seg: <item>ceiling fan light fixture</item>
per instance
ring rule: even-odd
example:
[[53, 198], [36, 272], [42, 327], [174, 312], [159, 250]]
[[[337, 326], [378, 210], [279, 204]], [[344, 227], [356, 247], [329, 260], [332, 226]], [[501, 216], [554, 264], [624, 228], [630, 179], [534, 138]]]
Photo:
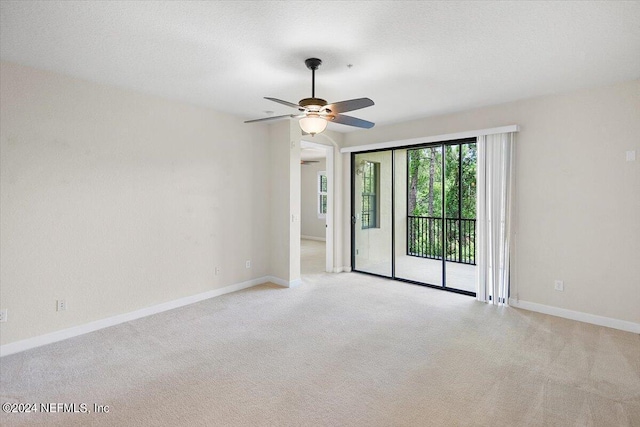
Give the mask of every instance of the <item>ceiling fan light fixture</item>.
[[317, 115], [311, 115], [311, 114], [306, 117], [300, 119], [299, 124], [302, 130], [303, 131], [314, 136], [315, 134], [323, 132], [327, 126], [327, 120], [324, 118]]
[[374, 102], [368, 98], [360, 98], [337, 102], [329, 104], [324, 99], [315, 97], [315, 72], [322, 63], [321, 59], [315, 58], [310, 58], [304, 61], [306, 65], [312, 72], [312, 85], [311, 97], [300, 100], [298, 104], [271, 97], [265, 97], [265, 99], [296, 109], [302, 114], [296, 116], [292, 114], [264, 118], [244, 121], [250, 123], [261, 122], [269, 120], [278, 120], [286, 118], [303, 118], [299, 121], [299, 125], [304, 132], [313, 136], [318, 133], [322, 132], [326, 129], [328, 121], [340, 124], [366, 129], [372, 128], [375, 124], [371, 122], [342, 114], [343, 113], [373, 106]]

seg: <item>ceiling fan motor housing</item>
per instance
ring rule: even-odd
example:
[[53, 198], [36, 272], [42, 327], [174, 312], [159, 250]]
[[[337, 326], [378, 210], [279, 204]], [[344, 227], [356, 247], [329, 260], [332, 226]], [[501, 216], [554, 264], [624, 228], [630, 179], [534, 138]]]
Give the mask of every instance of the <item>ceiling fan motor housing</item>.
[[311, 97], [313, 98], [306, 98], [299, 101], [299, 105], [304, 108], [313, 111], [318, 111], [323, 107], [327, 105], [327, 101], [323, 99], [319, 98]]

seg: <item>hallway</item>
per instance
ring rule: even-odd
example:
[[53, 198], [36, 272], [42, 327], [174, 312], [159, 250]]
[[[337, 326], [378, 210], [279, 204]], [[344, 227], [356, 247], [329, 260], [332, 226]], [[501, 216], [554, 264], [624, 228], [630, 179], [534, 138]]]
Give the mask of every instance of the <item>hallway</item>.
[[320, 241], [305, 239], [301, 239], [301, 275], [314, 274], [321, 274], [325, 272], [326, 266], [326, 244], [324, 241]]

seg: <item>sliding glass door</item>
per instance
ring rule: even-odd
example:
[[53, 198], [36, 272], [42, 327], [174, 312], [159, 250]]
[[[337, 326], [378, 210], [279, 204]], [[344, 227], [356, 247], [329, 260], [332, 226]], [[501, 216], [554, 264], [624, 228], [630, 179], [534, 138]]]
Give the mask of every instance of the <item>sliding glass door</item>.
[[393, 277], [392, 250], [392, 155], [392, 151], [379, 151], [370, 153], [356, 154], [354, 158], [354, 168], [352, 180], [354, 190], [353, 195], [352, 220], [354, 243], [352, 258], [359, 271], [375, 274], [387, 277]]
[[395, 250], [396, 278], [437, 286], [444, 286], [442, 255], [444, 234], [442, 217], [443, 207], [442, 181], [443, 171], [443, 146], [434, 146], [429, 148], [396, 150], [396, 167], [395, 184], [397, 191], [394, 205], [396, 209], [396, 245]]
[[475, 264], [476, 208], [476, 151], [475, 138], [408, 148], [353, 154], [352, 245], [354, 270], [468, 294], [475, 294], [477, 268]]

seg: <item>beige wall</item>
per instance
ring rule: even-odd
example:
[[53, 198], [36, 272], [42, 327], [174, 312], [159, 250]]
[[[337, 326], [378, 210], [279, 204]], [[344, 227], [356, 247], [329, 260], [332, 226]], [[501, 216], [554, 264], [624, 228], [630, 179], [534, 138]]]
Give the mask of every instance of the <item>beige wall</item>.
[[289, 126], [287, 121], [281, 121], [268, 126], [270, 146], [269, 154], [269, 162], [271, 181], [269, 189], [270, 209], [270, 237], [272, 242], [269, 261], [271, 274], [288, 281], [289, 269], [289, 257], [288, 253], [289, 235], [289, 226], [290, 222], [288, 218], [289, 200], [288, 184], [290, 179], [289, 162]]
[[293, 284], [300, 279], [300, 145], [301, 131], [296, 121], [286, 120], [269, 125], [269, 154], [270, 182], [268, 198], [268, 203], [270, 223], [270, 274], [283, 282], [278, 284], [287, 285]]
[[[270, 274], [270, 198], [269, 137], [266, 125], [246, 126], [241, 119], [209, 110], [2, 62], [0, 72], [0, 141], [1, 155], [0, 206], [0, 305], [9, 310], [9, 322], [0, 324], [2, 344], [28, 338]], [[56, 313], [56, 299], [66, 298], [69, 310]], [[245, 269], [245, 260], [252, 260], [251, 269]], [[222, 268], [215, 276], [215, 266]]]
[[290, 265], [288, 279], [288, 286], [296, 286], [300, 284], [300, 256], [301, 252], [300, 241], [300, 209], [301, 205], [300, 194], [300, 145], [302, 133], [297, 120], [288, 120], [284, 123], [287, 123], [289, 127], [289, 168], [290, 172], [289, 189], [289, 215], [286, 216], [290, 218], [289, 227], [289, 242], [288, 253]]
[[326, 160], [321, 159], [316, 163], [312, 163], [300, 166], [301, 170], [301, 235], [323, 239], [325, 239], [326, 229], [326, 218], [318, 218], [318, 174], [321, 170], [326, 172]]
[[[349, 133], [344, 136], [344, 146], [350, 146], [436, 135], [515, 124], [522, 126], [517, 138], [516, 169], [516, 240], [512, 297], [518, 296], [520, 300], [633, 322], [640, 322], [640, 169], [640, 79], [612, 86], [589, 89], [567, 94], [548, 96], [485, 108]], [[637, 150], [638, 161], [625, 162], [626, 150]], [[553, 279], [564, 280], [565, 292], [554, 291]]]

